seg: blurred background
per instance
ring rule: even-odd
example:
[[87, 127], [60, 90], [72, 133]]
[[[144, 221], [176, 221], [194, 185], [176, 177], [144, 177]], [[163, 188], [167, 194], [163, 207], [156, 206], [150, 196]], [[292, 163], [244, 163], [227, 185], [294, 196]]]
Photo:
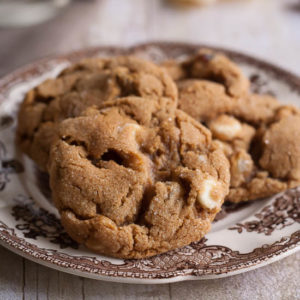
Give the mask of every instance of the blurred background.
[[105, 45], [115, 45], [128, 46], [153, 40], [158, 41], [176, 41], [198, 43], [228, 48], [250, 54], [281, 66], [300, 75], [300, 0], [294, 0], [156, 0], [6, 0], [0, 0], [0, 76], [11, 71], [15, 68], [39, 58], [53, 54], [66, 52], [92, 46]]

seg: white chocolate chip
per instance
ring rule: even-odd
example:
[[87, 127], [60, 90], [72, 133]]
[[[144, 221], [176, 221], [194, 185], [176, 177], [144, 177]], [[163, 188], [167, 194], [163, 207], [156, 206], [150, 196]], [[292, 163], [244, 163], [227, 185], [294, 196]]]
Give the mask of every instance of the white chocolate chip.
[[231, 175], [231, 186], [236, 187], [240, 185], [247, 180], [247, 178], [252, 175], [251, 174], [253, 169], [253, 162], [250, 155], [244, 150], [242, 149], [240, 150], [230, 157]]
[[198, 155], [198, 161], [201, 163], [206, 163], [207, 161], [207, 157], [204, 155]]
[[252, 169], [252, 161], [247, 159], [242, 159], [242, 158], [238, 160], [238, 170], [242, 173], [247, 172]]
[[213, 209], [217, 207], [219, 200], [220, 199], [213, 199], [212, 194], [213, 190], [218, 187], [216, 186], [218, 185], [216, 181], [212, 179], [207, 179], [203, 181], [203, 182], [201, 191], [198, 192], [197, 199], [203, 207], [210, 209]]
[[226, 142], [222, 142], [219, 140], [214, 140], [214, 144], [215, 142], [221, 149], [227, 157], [231, 155], [233, 151], [232, 147], [228, 144]]
[[231, 140], [235, 138], [241, 131], [242, 130], [242, 126], [240, 122], [234, 118], [224, 115], [219, 117], [211, 122], [210, 121], [209, 127], [215, 137], [225, 141]]
[[108, 108], [103, 108], [98, 111], [101, 113], [105, 113], [110, 111], [113, 109], [110, 107], [106, 107]]
[[121, 126], [120, 126], [117, 128], [119, 133], [123, 133], [127, 132], [130, 134], [128, 135], [132, 137], [132, 138], [136, 138], [136, 133], [141, 130], [141, 126], [137, 124], [131, 123], [126, 123], [125, 125]]
[[132, 130], [133, 133], [134, 131], [134, 133], [142, 128], [141, 127], [141, 126], [137, 124], [133, 123], [126, 123], [125, 125], [118, 127], [119, 132], [121, 132], [127, 130]]

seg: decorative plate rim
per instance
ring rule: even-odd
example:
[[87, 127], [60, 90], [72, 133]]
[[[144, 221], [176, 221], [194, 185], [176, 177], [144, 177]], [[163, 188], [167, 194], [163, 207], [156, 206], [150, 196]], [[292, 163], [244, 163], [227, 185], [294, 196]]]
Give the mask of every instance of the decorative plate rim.
[[[133, 276], [131, 271], [131, 278], [126, 272], [117, 270], [104, 273], [98, 270], [95, 265], [106, 263], [107, 261], [89, 257], [77, 256], [71, 256], [65, 253], [54, 250], [41, 248], [16, 235], [13, 228], [10, 228], [0, 220], [0, 244], [12, 251], [24, 257], [46, 266], [58, 269], [65, 272], [91, 278], [103, 280], [136, 283], [160, 283], [173, 282], [185, 280], [191, 280], [217, 278], [228, 276], [255, 269], [261, 266], [271, 263], [295, 252], [300, 250], [300, 230], [296, 231], [288, 237], [284, 237], [268, 246], [273, 248], [280, 247], [275, 251], [264, 255], [247, 263], [242, 263], [233, 266], [220, 269], [214, 272], [206, 270], [191, 270], [188, 272], [179, 272], [157, 277], [143, 274], [137, 277]], [[54, 60], [58, 62], [66, 60], [75, 61], [84, 57], [95, 55], [101, 51], [106, 51], [112, 54], [132, 54], [152, 46], [164, 49], [177, 47], [185, 49], [188, 52], [192, 52], [201, 47], [206, 47], [221, 51], [234, 58], [251, 64], [280, 76], [280, 80], [285, 82], [292, 90], [296, 90], [300, 94], [300, 78], [292, 73], [265, 61], [249, 55], [226, 49], [208, 45], [171, 42], [149, 42], [127, 48], [114, 46], [93, 47], [59, 55], [53, 55], [26, 65], [14, 71], [0, 79], [0, 97], [2, 88], [6, 89], [18, 83], [15, 80], [26, 74], [34, 74], [37, 66], [45, 65]], [[254, 252], [259, 249], [268, 249], [263, 246], [252, 250]], [[89, 264], [92, 260], [94, 268]], [[221, 246], [210, 246], [209, 247], [227, 247]], [[75, 262], [70, 258], [76, 257]], [[244, 253], [241, 255], [248, 255], [251, 253]], [[1, 99], [0, 103], [6, 99]], [[80, 258], [84, 260], [80, 263]], [[125, 260], [124, 263], [129, 262]]]
[[[249, 266], [232, 271], [227, 272], [219, 274], [204, 275], [200, 275], [202, 276], [187, 274], [189, 275], [177, 275], [173, 277], [165, 278], [136, 278], [119, 276], [113, 277], [115, 276], [100, 275], [92, 272], [88, 272], [83, 270], [78, 270], [82, 273], [78, 273], [71, 268], [67, 266], [63, 266], [58, 264], [53, 265], [53, 263], [43, 259], [28, 255], [25, 251], [19, 250], [8, 244], [3, 241], [2, 236], [0, 239], [0, 245], [18, 255], [29, 260], [44, 266], [73, 275], [93, 279], [111, 282], [127, 283], [140, 284], [161, 284], [178, 282], [182, 281], [186, 281], [207, 280], [227, 277], [237, 275], [242, 273], [251, 271], [270, 264], [293, 254], [300, 250], [300, 244], [298, 241], [297, 245], [287, 249], [279, 254], [271, 257], [265, 258], [268, 260], [261, 261]], [[297, 232], [300, 234], [300, 231]]]

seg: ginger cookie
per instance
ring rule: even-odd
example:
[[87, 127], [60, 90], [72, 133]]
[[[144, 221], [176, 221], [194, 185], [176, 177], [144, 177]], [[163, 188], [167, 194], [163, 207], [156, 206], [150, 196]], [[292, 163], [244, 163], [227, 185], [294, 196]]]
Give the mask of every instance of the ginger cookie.
[[75, 240], [93, 251], [110, 256], [124, 258], [141, 258], [154, 255], [198, 241], [209, 231], [211, 222], [221, 207], [229, 188], [229, 164], [221, 148], [212, 140], [209, 130], [183, 112], [178, 110], [168, 118], [163, 118], [158, 126], [148, 118], [137, 112], [135, 107], [127, 105], [128, 99], [116, 100], [117, 106], [112, 105], [102, 109], [89, 108], [82, 116], [62, 121], [59, 126], [59, 138], [51, 148], [49, 163], [50, 183], [53, 193], [53, 200], [61, 215], [62, 223], [69, 235]]
[[[298, 127], [298, 110], [291, 107], [282, 107], [277, 99], [268, 95], [251, 94], [248, 90], [249, 85], [239, 69], [233, 62], [227, 63], [229, 59], [209, 51], [203, 50], [193, 57], [187, 59], [183, 62], [168, 62], [163, 64], [177, 84], [179, 93], [178, 107], [209, 128], [213, 137], [222, 149], [230, 161], [231, 175], [230, 192], [226, 199], [232, 202], [249, 201], [269, 196], [300, 184], [298, 160], [298, 144], [300, 131]], [[216, 66], [213, 61], [220, 61]], [[289, 131], [289, 123], [292, 132]]]
[[57, 78], [47, 80], [27, 93], [24, 101], [21, 106], [19, 113], [19, 120], [17, 132], [17, 140], [22, 150], [32, 158], [38, 165], [41, 169], [46, 170], [48, 160], [50, 145], [56, 137], [56, 128], [59, 122], [67, 118], [72, 118], [78, 116], [88, 107], [92, 105], [100, 106], [104, 103], [120, 97], [135, 96], [142, 97], [145, 99], [157, 99], [161, 105], [161, 110], [165, 110], [162, 105], [166, 104], [166, 110], [170, 109], [174, 110], [177, 104], [177, 90], [175, 85], [167, 73], [161, 68], [150, 62], [133, 57], [127, 57], [106, 58], [105, 59], [97, 58], [88, 59], [71, 66], [63, 71]]
[[[231, 177], [230, 191], [227, 200], [232, 202], [236, 202], [254, 200], [270, 196], [289, 188], [294, 187], [300, 184], [298, 157], [298, 146], [300, 132], [297, 126], [300, 120], [299, 116], [285, 116], [276, 121], [271, 122], [266, 124], [262, 124], [260, 128], [256, 128], [231, 116], [226, 115], [222, 115], [211, 121], [208, 126], [211, 130], [213, 135], [217, 139], [230, 161]], [[287, 133], [291, 128], [291, 133]]]
[[[276, 138], [272, 134], [272, 138], [268, 139], [272, 125], [276, 128], [283, 126], [281, 130], [288, 130], [286, 123], [291, 117], [282, 117], [277, 126], [271, 124], [277, 113], [280, 108], [279, 102], [275, 99], [269, 96], [255, 95], [250, 95], [242, 99], [230, 99], [220, 96], [218, 91], [210, 98], [203, 95], [204, 93], [197, 91], [204, 96], [188, 97], [184, 93], [182, 97], [179, 87], [179, 107], [207, 126], [211, 131], [213, 137], [223, 149], [230, 162], [231, 170], [231, 181], [230, 192], [226, 200], [234, 202], [248, 201], [270, 196], [286, 189], [297, 185], [296, 181], [291, 178], [280, 176], [274, 171], [276, 163], [272, 166], [270, 158], [270, 153], [272, 150], [272, 158], [275, 154], [281, 157], [285, 152], [284, 148], [288, 149], [292, 147], [289, 151], [293, 161], [297, 160], [298, 155], [295, 147], [296, 137], [299, 133], [299, 129], [293, 127], [293, 134], [286, 135], [283, 143], [275, 142]], [[203, 101], [218, 102], [217, 99], [221, 99], [221, 104], [206, 104], [207, 110], [204, 109], [205, 105], [198, 104], [201, 107], [194, 106], [197, 98], [201, 104]], [[270, 141], [268, 145], [262, 143], [264, 139]], [[278, 132], [277, 137], [282, 138], [281, 132], [277, 129]], [[295, 125], [297, 117], [294, 117]], [[298, 185], [300, 182], [298, 177]]]

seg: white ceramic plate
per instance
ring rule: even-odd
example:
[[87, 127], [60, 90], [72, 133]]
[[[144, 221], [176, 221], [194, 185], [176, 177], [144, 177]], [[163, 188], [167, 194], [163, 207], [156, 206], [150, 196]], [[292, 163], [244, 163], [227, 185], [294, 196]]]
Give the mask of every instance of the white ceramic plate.
[[[71, 240], [61, 226], [58, 214], [51, 201], [47, 175], [40, 173], [32, 162], [17, 150], [14, 141], [16, 122], [16, 113], [26, 91], [48, 78], [53, 77], [69, 64], [86, 56], [106, 56], [129, 53], [157, 61], [173, 58], [181, 58], [196, 51], [201, 45], [193, 45], [169, 43], [151, 43], [127, 49], [109, 47], [89, 49], [63, 56], [51, 58], [29, 65], [3, 78], [0, 82], [0, 243], [15, 252], [38, 263], [66, 272], [81, 276], [104, 280], [138, 283], [161, 283], [178, 281], [224, 277], [254, 269], [280, 259], [300, 249], [300, 188], [293, 189], [271, 198], [241, 205], [225, 205], [214, 224], [210, 233], [203, 239], [186, 247], [147, 259], [137, 260], [128, 260], [114, 259], [92, 253]], [[274, 66], [242, 54], [224, 50], [223, 51], [239, 64], [252, 81], [252, 89], [258, 92], [272, 92], [285, 103], [299, 105], [300, 85], [299, 78]]]

